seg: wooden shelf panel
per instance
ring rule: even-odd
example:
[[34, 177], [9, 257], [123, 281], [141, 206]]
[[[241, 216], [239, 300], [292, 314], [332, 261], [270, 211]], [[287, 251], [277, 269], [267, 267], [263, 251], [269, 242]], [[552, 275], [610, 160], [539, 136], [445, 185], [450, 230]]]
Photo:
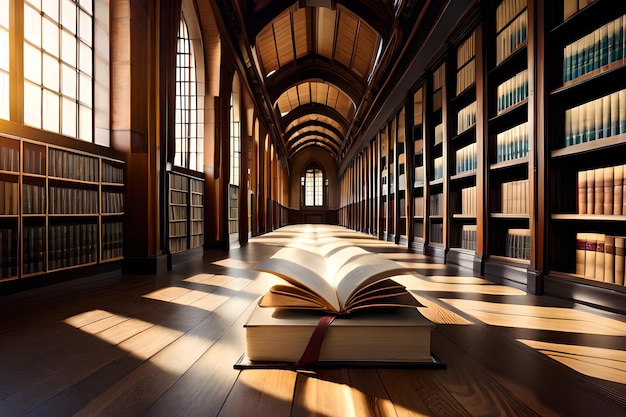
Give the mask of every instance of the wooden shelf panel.
[[452, 181], [460, 180], [469, 178], [474, 177], [476, 177], [477, 174], [477, 170], [470, 170], [472, 171], [467, 171], [456, 174], [451, 176], [450, 179]]
[[600, 139], [588, 142], [581, 143], [558, 149], [552, 151], [550, 155], [554, 158], [558, 158], [587, 153], [611, 147], [626, 145], [626, 133], [614, 136]]
[[493, 171], [505, 169], [514, 167], [518, 167], [522, 165], [530, 163], [529, 162], [529, 158], [527, 155], [526, 157], [514, 159], [496, 163], [490, 165], [490, 170]]
[[515, 219], [527, 220], [530, 218], [530, 214], [519, 214], [499, 213], [490, 213], [490, 217], [492, 218], [503, 219], [508, 219], [517, 220]]
[[550, 216], [554, 220], [584, 221], [591, 221], [614, 222], [626, 222], [626, 215], [604, 215], [582, 214], [568, 214], [554, 214]]

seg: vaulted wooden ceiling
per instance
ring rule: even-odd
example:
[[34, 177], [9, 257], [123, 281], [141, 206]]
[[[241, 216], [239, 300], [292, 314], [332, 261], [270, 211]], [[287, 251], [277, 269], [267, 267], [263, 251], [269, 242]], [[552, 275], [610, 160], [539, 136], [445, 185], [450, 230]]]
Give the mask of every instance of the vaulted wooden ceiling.
[[248, 80], [266, 110], [288, 160], [292, 159], [302, 151], [314, 147], [328, 152], [340, 162], [353, 142], [362, 122], [368, 117], [372, 103], [389, 77], [393, 77], [392, 64], [406, 48], [403, 43], [410, 40], [409, 35], [415, 33], [415, 26], [427, 20], [426, 9], [432, 9], [430, 0], [237, 0], [232, 2], [216, 0], [220, 8], [229, 14], [224, 20], [228, 30], [245, 63]]

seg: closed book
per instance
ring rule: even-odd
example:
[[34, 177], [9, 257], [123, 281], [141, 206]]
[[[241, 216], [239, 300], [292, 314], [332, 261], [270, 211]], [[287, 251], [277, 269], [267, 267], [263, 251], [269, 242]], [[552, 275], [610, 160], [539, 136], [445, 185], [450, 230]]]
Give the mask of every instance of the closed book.
[[602, 100], [595, 100], [591, 103], [594, 108], [594, 115], [595, 119], [594, 126], [594, 138], [599, 139], [603, 137], [603, 129], [602, 124], [603, 120], [602, 107]]
[[619, 91], [618, 95], [619, 105], [619, 134], [626, 134], [626, 89]]
[[611, 116], [611, 101], [610, 96], [602, 97], [602, 109], [603, 123], [602, 121], [603, 129], [603, 137], [609, 137], [611, 134], [610, 124]]
[[596, 267], [596, 258], [597, 238], [595, 233], [586, 233], [585, 256], [585, 270], [584, 277], [590, 279], [595, 279]]
[[564, 6], [563, 19], [566, 20], [578, 11], [578, 0], [564, 0]]
[[611, 112], [611, 136], [619, 135], [619, 96], [617, 92], [610, 94]]
[[604, 206], [604, 168], [595, 168], [594, 187], [595, 190], [594, 195], [594, 210], [592, 214], [600, 215], [603, 214]]
[[614, 276], [615, 278], [614, 282], [620, 285], [624, 285], [625, 261], [625, 237], [615, 237], [615, 245], [614, 249], [615, 251], [615, 255], [614, 266], [615, 272]]
[[619, 165], [613, 167], [613, 182], [614, 186], [613, 199], [613, 215], [622, 215], [623, 213], [623, 166]]
[[595, 136], [596, 129], [595, 106], [595, 101], [594, 101], [583, 104], [586, 109], [585, 114], [585, 131], [586, 137], [585, 142], [593, 141], [597, 138]]
[[595, 280], [602, 281], [604, 280], [604, 264], [605, 258], [604, 254], [605, 236], [604, 234], [599, 234], [599, 233], [595, 235], [597, 239], [596, 252], [596, 257], [595, 261], [596, 263]]
[[[626, 178], [623, 178], [622, 197], [622, 215], [626, 215]], [[623, 174], [625, 174], [626, 176], [626, 164], [622, 166], [623, 168]]]
[[[348, 317], [337, 316], [327, 329], [319, 353], [319, 362], [330, 362], [365, 363], [369, 362], [408, 363], [432, 362], [430, 347], [430, 338], [432, 323], [421, 315], [417, 309], [399, 308], [367, 312], [354, 313]], [[291, 311], [257, 306], [245, 326], [247, 360], [259, 362], [297, 362], [304, 352], [313, 332], [318, 324], [320, 316], [317, 312]]]
[[588, 233], [576, 233], [576, 274], [583, 277], [585, 276], [585, 260], [586, 242], [588, 237]]
[[578, 174], [577, 183], [578, 199], [577, 204], [578, 214], [587, 214], [587, 171], [579, 171]]
[[604, 193], [603, 202], [604, 206], [603, 210], [603, 214], [608, 215], [612, 215], [614, 206], [614, 167], [605, 167], [603, 175], [604, 177]]
[[613, 283], [615, 282], [615, 270], [614, 272], [615, 264], [615, 236], [605, 236], [604, 251], [604, 282]]

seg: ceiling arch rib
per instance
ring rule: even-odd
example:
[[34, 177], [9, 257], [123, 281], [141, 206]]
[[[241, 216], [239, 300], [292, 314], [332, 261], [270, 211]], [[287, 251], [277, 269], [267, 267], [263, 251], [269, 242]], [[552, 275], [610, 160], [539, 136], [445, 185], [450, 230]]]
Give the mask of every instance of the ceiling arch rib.
[[325, 132], [317, 131], [305, 131], [296, 136], [292, 137], [287, 142], [287, 147], [290, 148], [301, 141], [305, 139], [313, 138], [322, 139], [326, 142], [336, 145], [339, 150], [342, 144], [342, 140], [335, 137]]
[[298, 154], [308, 149], [321, 149], [329, 153], [332, 157], [336, 157], [338, 155], [338, 151], [335, 150], [326, 144], [315, 141], [308, 141], [300, 145], [289, 150], [288, 158], [294, 158]]
[[317, 136], [308, 136], [310, 137], [303, 138], [299, 141], [295, 143], [288, 149], [288, 153], [290, 157], [296, 154], [301, 147], [305, 146], [319, 146], [330, 152], [334, 156], [336, 156], [340, 150], [339, 146], [332, 142], [324, 139]]
[[343, 125], [338, 121], [327, 116], [317, 113], [308, 113], [306, 115], [296, 119], [284, 127], [285, 136], [291, 136], [290, 132], [292, 132], [300, 126], [315, 125], [323, 126], [332, 130], [334, 129], [340, 137], [345, 136], [346, 130], [346, 126]]
[[347, 118], [336, 110], [327, 106], [314, 103], [310, 103], [305, 105], [302, 105], [294, 109], [285, 116], [281, 118], [281, 127], [284, 132], [288, 126], [292, 127], [297, 120], [310, 117], [321, 117], [329, 119], [341, 126], [343, 132], [347, 132], [350, 124]]
[[341, 141], [345, 134], [345, 132], [340, 131], [337, 127], [319, 120], [310, 119], [305, 121], [301, 121], [297, 124], [291, 128], [286, 130], [284, 136], [288, 142], [290, 138], [296, 135], [300, 132], [304, 130], [319, 131], [327, 132], [337, 138]]
[[284, 117], [296, 108], [313, 103], [329, 107], [343, 116], [346, 120], [350, 120], [354, 115], [355, 105], [348, 95], [336, 87], [330, 84], [322, 82], [303, 82], [288, 89], [277, 99], [276, 103], [280, 116]]

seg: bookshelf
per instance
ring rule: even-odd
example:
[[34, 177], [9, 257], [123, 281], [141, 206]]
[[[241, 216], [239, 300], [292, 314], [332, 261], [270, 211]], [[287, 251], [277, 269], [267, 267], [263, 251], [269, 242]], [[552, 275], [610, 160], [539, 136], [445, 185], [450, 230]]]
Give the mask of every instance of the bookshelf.
[[487, 139], [486, 193], [487, 213], [485, 232], [487, 255], [484, 267], [485, 276], [527, 289], [528, 271], [533, 253], [531, 232], [533, 221], [530, 211], [532, 205], [534, 188], [530, 177], [535, 165], [532, 161], [533, 120], [529, 120], [530, 109], [529, 100], [529, 87], [533, 80], [533, 75], [529, 70], [529, 57], [532, 53], [532, 25], [533, 7], [532, 0], [504, 0], [497, 3], [486, 20], [486, 55]]
[[204, 180], [187, 174], [169, 170], [167, 187], [169, 208], [168, 217], [168, 247], [170, 254], [173, 254], [204, 246]]
[[407, 162], [406, 158], [407, 154], [406, 137], [406, 110], [404, 105], [397, 115], [397, 185], [398, 213], [397, 232], [399, 245], [408, 246], [408, 217], [407, 212], [409, 214], [407, 196]]
[[[0, 143], [0, 217], [0, 280], [19, 279], [121, 259], [123, 254], [124, 178], [125, 163], [121, 160], [81, 151], [41, 143], [18, 137], [0, 136]], [[109, 230], [114, 225], [114, 232]]]
[[426, 134], [425, 144], [427, 148], [426, 155], [426, 182], [425, 186], [427, 203], [425, 253], [432, 256], [443, 258], [445, 254], [446, 242], [446, 229], [447, 225], [445, 221], [448, 206], [446, 202], [448, 177], [446, 167], [447, 156], [445, 150], [447, 146], [447, 117], [446, 64], [444, 56], [443, 61], [435, 65], [430, 78], [430, 88], [429, 101], [426, 116]]
[[425, 87], [422, 83], [413, 94], [413, 105], [412, 142], [413, 160], [411, 166], [413, 172], [411, 192], [412, 234], [411, 247], [419, 252], [423, 252], [424, 248], [424, 240], [425, 232], [424, 228], [425, 202], [425, 177], [424, 154], [424, 116], [425, 108], [424, 104], [425, 96]]
[[388, 209], [389, 179], [387, 162], [388, 160], [388, 151], [389, 143], [386, 125], [378, 134], [378, 140], [380, 148], [379, 163], [380, 190], [379, 215], [379, 237], [384, 240], [386, 240], [388, 235]]
[[388, 231], [386, 240], [396, 242], [397, 234], [397, 229], [398, 209], [396, 187], [397, 189], [397, 180], [396, 175], [397, 159], [397, 114], [388, 122], [388, 176], [387, 176], [389, 184], [388, 191], [388, 226], [387, 224]]
[[545, 5], [546, 21], [546, 54], [551, 56], [550, 66], [546, 62], [546, 98], [550, 113], [546, 122], [547, 184], [546, 225], [546, 275], [544, 281], [544, 292], [623, 312], [626, 293], [624, 285], [624, 237], [626, 233], [624, 198], [624, 166], [626, 162], [626, 77], [624, 38], [626, 26], [626, 3], [599, 0], [577, 4], [567, 0], [554, 0]]
[[[476, 70], [482, 68], [482, 53], [477, 54], [476, 42], [481, 40], [480, 25], [467, 33], [461, 33], [453, 44], [455, 46], [449, 58], [450, 66], [453, 70], [450, 79], [454, 86], [448, 90], [452, 93], [450, 99], [448, 125], [451, 133], [448, 144], [448, 162], [447, 171], [449, 179], [449, 208], [446, 221], [448, 225], [448, 249], [445, 261], [473, 269], [477, 244], [477, 184], [481, 183], [482, 176], [479, 164], [479, 156], [483, 141], [476, 138], [483, 136], [476, 133], [481, 130], [478, 126], [478, 110], [482, 104], [477, 102], [476, 85]], [[462, 26], [467, 31], [472, 27]]]

